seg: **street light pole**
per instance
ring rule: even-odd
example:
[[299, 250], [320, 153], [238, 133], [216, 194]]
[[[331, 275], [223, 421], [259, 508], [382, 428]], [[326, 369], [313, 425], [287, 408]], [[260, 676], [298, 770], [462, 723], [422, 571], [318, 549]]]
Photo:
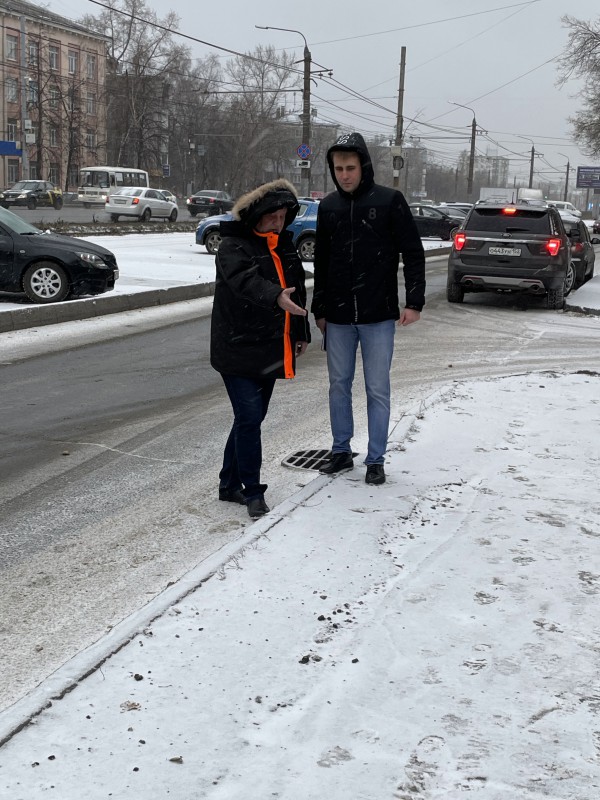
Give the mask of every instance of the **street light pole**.
[[472, 112], [473, 116], [471, 127], [471, 132], [470, 153], [467, 186], [467, 195], [468, 199], [472, 197], [473, 191], [473, 179], [475, 155], [475, 146], [476, 130], [477, 126], [476, 121], [475, 111], [469, 107], [462, 104], [451, 101], [449, 101], [450, 104], [467, 109]]
[[[304, 39], [304, 46], [303, 61], [304, 65], [303, 76], [303, 103], [302, 126], [302, 143], [310, 148], [311, 126], [311, 104], [310, 95], [311, 65], [312, 59], [306, 38], [301, 31], [294, 29], [290, 29], [271, 26], [265, 26], [255, 25], [256, 28], [268, 30], [276, 30], [295, 33], [299, 34]], [[307, 160], [308, 166], [301, 167], [301, 196], [309, 196], [310, 192], [311, 175], [310, 164], [310, 154]]]
[[570, 161], [569, 157], [565, 154], [559, 152], [559, 154], [566, 158], [567, 158], [566, 171], [565, 183], [563, 197], [563, 201], [567, 202], [568, 198], [568, 189], [569, 181], [570, 165]]

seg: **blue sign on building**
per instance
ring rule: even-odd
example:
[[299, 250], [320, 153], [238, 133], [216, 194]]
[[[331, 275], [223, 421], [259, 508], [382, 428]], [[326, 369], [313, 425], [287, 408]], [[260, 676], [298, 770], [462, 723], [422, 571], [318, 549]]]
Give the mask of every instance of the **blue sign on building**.
[[16, 142], [12, 141], [0, 141], [0, 156], [11, 156], [20, 157], [22, 154], [22, 150], [16, 148]]

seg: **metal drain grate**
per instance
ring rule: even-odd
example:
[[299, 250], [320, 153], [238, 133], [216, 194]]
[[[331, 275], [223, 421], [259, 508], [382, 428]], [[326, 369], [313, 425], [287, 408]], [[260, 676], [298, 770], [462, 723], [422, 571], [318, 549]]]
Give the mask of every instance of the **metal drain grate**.
[[[313, 470], [317, 471], [330, 460], [332, 454], [331, 450], [321, 449], [313, 449], [309, 450], [302, 450], [296, 451], [282, 460], [282, 465], [293, 469]], [[358, 453], [353, 452], [353, 457], [357, 457]]]

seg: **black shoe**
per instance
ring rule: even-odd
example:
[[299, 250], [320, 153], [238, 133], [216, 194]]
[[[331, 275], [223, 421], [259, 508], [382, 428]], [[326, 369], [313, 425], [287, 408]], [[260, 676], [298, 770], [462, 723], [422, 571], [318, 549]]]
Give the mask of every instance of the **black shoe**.
[[385, 483], [386, 477], [383, 464], [369, 464], [367, 467], [365, 482], [372, 485], [379, 485]]
[[353, 469], [353, 462], [352, 453], [348, 452], [341, 452], [337, 453], [334, 453], [324, 466], [320, 467], [319, 472], [323, 474], [330, 475], [336, 474], [343, 471], [347, 471]]
[[219, 500], [224, 501], [236, 503], [243, 505], [247, 504], [246, 503], [246, 499], [241, 490], [237, 489], [219, 488]]
[[260, 496], [251, 499], [247, 501], [247, 507], [249, 516], [253, 519], [257, 519], [267, 514], [270, 510], [265, 502], [264, 497]]

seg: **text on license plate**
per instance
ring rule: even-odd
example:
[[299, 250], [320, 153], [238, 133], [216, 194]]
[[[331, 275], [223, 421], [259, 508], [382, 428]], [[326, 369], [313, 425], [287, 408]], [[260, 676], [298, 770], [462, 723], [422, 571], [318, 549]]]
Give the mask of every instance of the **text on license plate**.
[[116, 204], [124, 204], [128, 201], [127, 200], [123, 199], [116, 199], [115, 197], [114, 202]]
[[489, 249], [489, 255], [510, 256], [520, 256], [521, 252], [521, 248], [500, 247], [490, 246]]

